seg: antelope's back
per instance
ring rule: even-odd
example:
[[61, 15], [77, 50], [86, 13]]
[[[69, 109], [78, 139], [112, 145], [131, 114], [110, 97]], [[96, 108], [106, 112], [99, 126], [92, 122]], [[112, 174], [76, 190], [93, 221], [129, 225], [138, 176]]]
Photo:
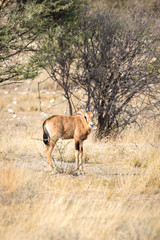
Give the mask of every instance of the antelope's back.
[[56, 136], [61, 137], [65, 139], [70, 139], [74, 137], [75, 128], [76, 124], [75, 118], [72, 116], [65, 116], [59, 115], [55, 115], [53, 116], [52, 116], [45, 121], [46, 127], [48, 130], [51, 136]]

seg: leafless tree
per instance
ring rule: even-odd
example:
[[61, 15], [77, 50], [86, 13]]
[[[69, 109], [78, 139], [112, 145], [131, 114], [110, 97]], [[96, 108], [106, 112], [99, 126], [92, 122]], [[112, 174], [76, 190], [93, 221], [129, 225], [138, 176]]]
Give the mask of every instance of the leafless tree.
[[80, 41], [76, 42], [79, 55], [79, 59], [77, 63], [77, 71], [74, 77], [73, 81], [81, 86], [85, 90], [88, 97], [87, 108], [91, 103], [98, 114], [98, 135], [102, 137], [112, 133], [116, 133], [122, 130], [129, 124], [137, 121], [138, 114], [144, 111], [152, 110], [152, 114], [160, 107], [159, 88], [158, 88], [160, 79], [159, 76], [160, 57], [159, 50], [159, 30], [155, 22], [157, 17], [151, 15], [140, 8], [132, 9], [128, 16], [124, 16], [107, 12], [94, 14], [94, 16], [84, 15], [80, 25]]

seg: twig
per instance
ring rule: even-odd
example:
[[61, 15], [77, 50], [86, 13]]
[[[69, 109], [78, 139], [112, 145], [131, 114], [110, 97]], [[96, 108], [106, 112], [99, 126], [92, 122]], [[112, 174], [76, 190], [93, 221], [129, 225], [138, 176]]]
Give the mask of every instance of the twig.
[[47, 77], [46, 79], [40, 82], [39, 81], [37, 85], [38, 87], [38, 93], [39, 101], [40, 111], [42, 112], [41, 104], [41, 100], [40, 89], [40, 84], [48, 80], [50, 77]]

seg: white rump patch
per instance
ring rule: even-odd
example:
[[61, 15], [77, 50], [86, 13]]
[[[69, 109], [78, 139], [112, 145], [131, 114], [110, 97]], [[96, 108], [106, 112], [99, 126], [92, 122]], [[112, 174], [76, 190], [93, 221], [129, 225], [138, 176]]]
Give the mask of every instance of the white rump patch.
[[45, 125], [45, 127], [49, 133], [49, 127], [47, 122]]

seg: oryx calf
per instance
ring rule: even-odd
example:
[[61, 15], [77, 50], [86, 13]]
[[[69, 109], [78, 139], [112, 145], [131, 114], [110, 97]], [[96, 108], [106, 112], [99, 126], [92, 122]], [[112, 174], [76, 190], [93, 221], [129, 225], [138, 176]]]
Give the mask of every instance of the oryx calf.
[[[79, 173], [83, 173], [83, 141], [87, 139], [88, 135], [91, 131], [91, 128], [95, 127], [92, 119], [93, 117], [93, 112], [83, 112], [81, 111], [76, 114], [71, 116], [67, 116], [55, 115], [45, 120], [43, 124], [43, 142], [45, 143], [46, 147], [45, 151], [46, 155], [47, 161], [51, 168], [52, 171], [53, 169], [52, 161], [51, 157], [52, 151], [55, 145], [59, 138], [66, 139], [74, 139], [75, 143], [76, 168], [76, 169]], [[80, 167], [79, 164], [79, 156], [80, 158]]]

